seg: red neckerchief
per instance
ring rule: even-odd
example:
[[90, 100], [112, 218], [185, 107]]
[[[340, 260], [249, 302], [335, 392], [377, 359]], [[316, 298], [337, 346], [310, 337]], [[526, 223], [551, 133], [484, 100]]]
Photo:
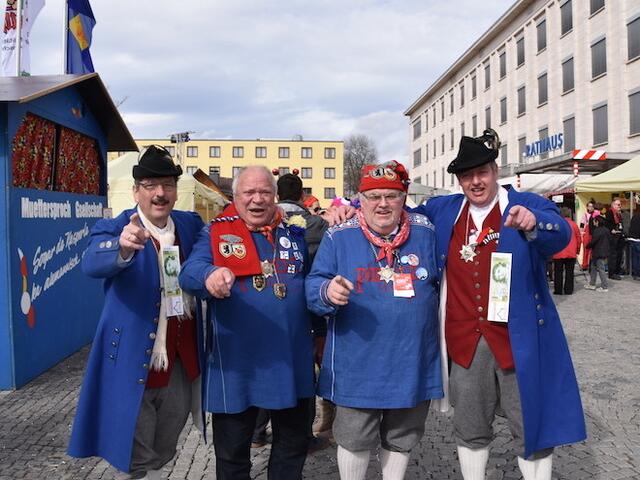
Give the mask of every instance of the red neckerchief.
[[282, 214], [278, 208], [275, 215], [274, 220], [270, 225], [259, 227], [251, 227], [247, 226], [250, 232], [259, 232], [263, 234], [269, 241], [274, 246], [274, 242], [273, 231], [275, 231], [282, 220]]
[[210, 239], [214, 265], [218, 267], [227, 267], [237, 276], [257, 275], [262, 273], [258, 253], [250, 232], [246, 225], [239, 216], [233, 202], [217, 217], [210, 223]]
[[616, 224], [621, 223], [622, 219], [622, 217], [620, 213], [615, 211], [612, 211], [614, 219], [614, 221]]
[[403, 244], [407, 239], [409, 235], [409, 219], [407, 213], [403, 210], [401, 215], [399, 231], [391, 242], [387, 241], [375, 235], [370, 231], [363, 214], [359, 208], [357, 214], [361, 229], [365, 237], [372, 244], [380, 249], [376, 258], [377, 262], [386, 257], [388, 266], [393, 264], [393, 251]]

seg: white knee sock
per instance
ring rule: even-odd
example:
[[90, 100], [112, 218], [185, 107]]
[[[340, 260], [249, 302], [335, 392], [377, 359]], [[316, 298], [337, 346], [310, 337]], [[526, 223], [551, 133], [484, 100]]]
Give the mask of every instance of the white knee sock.
[[381, 448], [379, 455], [381, 466], [383, 480], [403, 480], [408, 463], [410, 454], [403, 452], [393, 452]]
[[341, 480], [364, 480], [369, 461], [370, 454], [369, 450], [356, 452], [350, 451], [338, 445], [337, 454], [337, 461]]
[[518, 455], [518, 464], [524, 480], [551, 480], [552, 468], [552, 459], [553, 455], [552, 454], [537, 460], [528, 461]]
[[472, 449], [462, 446], [457, 446], [461, 472], [464, 480], [485, 480], [485, 473], [489, 455], [489, 448]]

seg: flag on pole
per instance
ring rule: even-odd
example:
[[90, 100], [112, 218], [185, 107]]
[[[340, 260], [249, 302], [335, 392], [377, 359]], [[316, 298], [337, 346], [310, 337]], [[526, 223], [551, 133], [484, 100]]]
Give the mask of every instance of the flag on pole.
[[18, 12], [19, 0], [7, 0], [2, 2], [5, 6], [4, 25], [2, 32], [0, 46], [0, 68], [2, 76], [15, 76], [18, 71], [22, 75], [29, 75], [30, 69], [29, 40], [30, 30], [38, 15], [44, 6], [45, 0], [22, 0], [22, 20], [20, 58], [20, 65], [18, 69], [16, 64], [18, 57], [17, 48], [17, 29], [20, 16]]
[[92, 31], [96, 23], [89, 1], [90, 0], [68, 0], [67, 4], [68, 8], [67, 41], [66, 64], [66, 73], [73, 74], [81, 74], [94, 72], [94, 69], [89, 49], [91, 45], [92, 37]]

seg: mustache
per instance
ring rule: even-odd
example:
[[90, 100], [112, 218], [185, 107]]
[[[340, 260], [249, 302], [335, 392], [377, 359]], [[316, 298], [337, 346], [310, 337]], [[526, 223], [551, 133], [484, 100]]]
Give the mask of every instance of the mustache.
[[158, 197], [154, 197], [151, 201], [152, 204], [161, 206], [165, 205], [169, 203], [169, 200], [167, 199], [163, 196], [156, 196]]

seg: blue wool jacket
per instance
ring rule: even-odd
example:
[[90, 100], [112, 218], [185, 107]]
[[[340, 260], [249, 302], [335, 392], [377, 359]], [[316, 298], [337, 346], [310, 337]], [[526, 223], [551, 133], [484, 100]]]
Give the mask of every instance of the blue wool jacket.
[[[144, 249], [136, 253], [126, 266], [118, 265], [119, 236], [135, 209], [130, 209], [113, 219], [99, 220], [92, 229], [88, 246], [82, 261], [82, 269], [89, 276], [104, 279], [105, 303], [92, 346], [80, 395], [68, 450], [69, 455], [76, 457], [100, 456], [122, 471], [129, 472], [135, 427], [148, 373], [147, 367], [154, 341], [149, 335], [156, 332], [157, 325], [153, 320], [159, 316], [160, 296], [160, 283], [157, 254], [152, 241], [148, 240]], [[171, 215], [177, 232], [184, 257], [189, 255], [203, 223], [198, 214], [174, 210]], [[201, 330], [197, 333], [201, 340]]]
[[[525, 448], [524, 457], [543, 449], [581, 441], [586, 438], [585, 421], [577, 382], [567, 343], [555, 305], [548, 288], [546, 277], [546, 260], [567, 245], [571, 234], [568, 224], [563, 220], [554, 204], [538, 195], [526, 192], [520, 192], [508, 187], [509, 202], [503, 214], [498, 251], [512, 253], [512, 277], [508, 327], [522, 407], [524, 426]], [[442, 272], [447, 263], [448, 248], [456, 218], [464, 200], [462, 193], [434, 198], [413, 210], [428, 216], [436, 228], [438, 271]], [[532, 212], [536, 219], [536, 238], [528, 241], [523, 232], [503, 226], [511, 206], [522, 205]]]

